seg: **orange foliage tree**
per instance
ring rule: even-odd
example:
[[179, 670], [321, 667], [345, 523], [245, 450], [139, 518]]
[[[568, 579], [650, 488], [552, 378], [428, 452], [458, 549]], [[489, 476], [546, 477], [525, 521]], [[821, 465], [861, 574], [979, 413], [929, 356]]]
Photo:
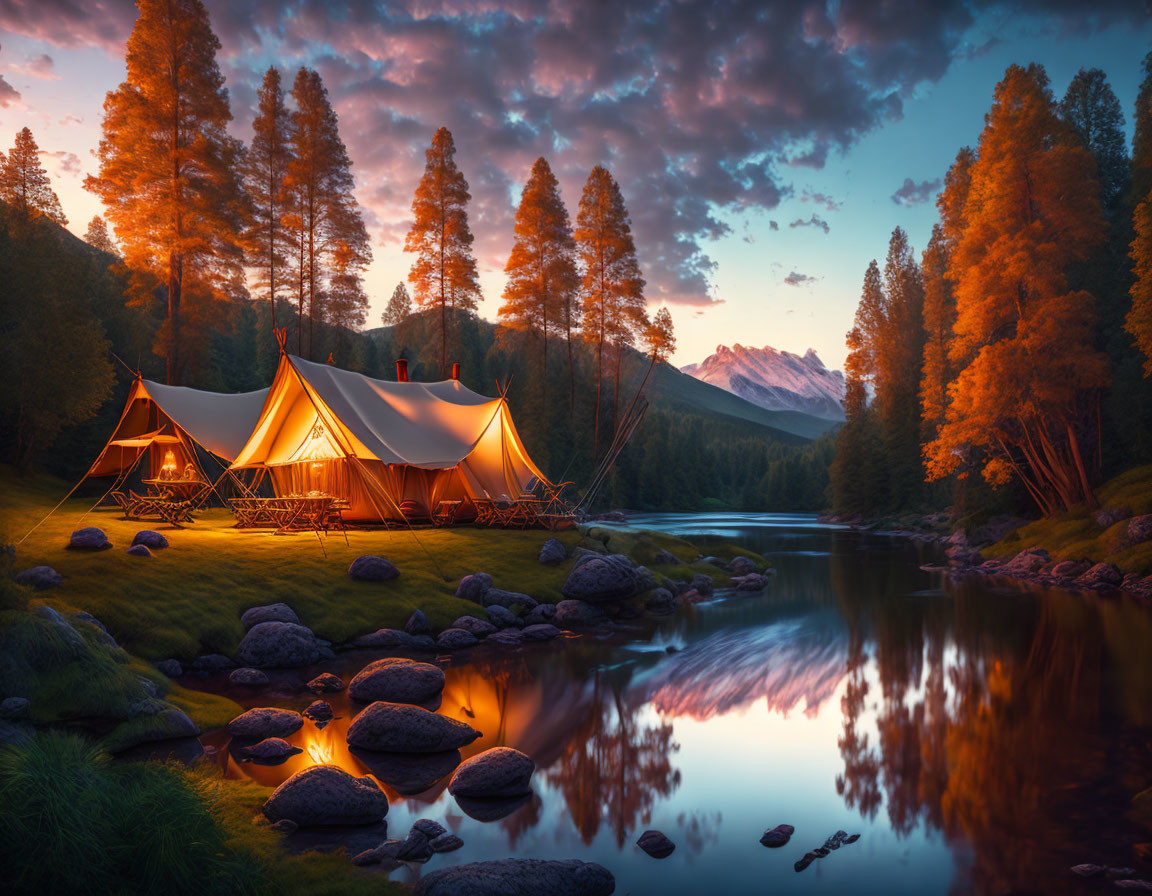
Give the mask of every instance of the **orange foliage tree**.
[[119, 250], [109, 231], [106, 223], [101, 216], [97, 215], [90, 220], [84, 238], [85, 242], [101, 251], [115, 255], [119, 255]]
[[61, 226], [66, 226], [67, 220], [62, 210], [59, 200], [52, 187], [48, 176], [40, 161], [38, 147], [29, 128], [25, 127], [17, 133], [14, 146], [8, 155], [0, 160], [0, 198], [17, 210], [23, 220], [30, 221], [41, 216], [46, 216]]
[[972, 167], [970, 193], [964, 207], [962, 231], [947, 272], [956, 285], [957, 313], [950, 359], [962, 367], [951, 390], [947, 419], [925, 451], [930, 479], [965, 471], [965, 461], [977, 461], [988, 481], [995, 485], [1017, 475], [1045, 514], [1093, 500], [1077, 427], [1108, 378], [1106, 358], [1094, 347], [1094, 298], [1089, 292], [1068, 290], [1066, 266], [1085, 260], [1106, 234], [1093, 158], [1058, 115], [1043, 67], [1013, 65], [997, 87]]
[[412, 205], [413, 222], [405, 243], [405, 250], [416, 255], [408, 278], [414, 289], [416, 303], [423, 308], [440, 308], [441, 374], [447, 376], [447, 313], [449, 308], [470, 311], [475, 310], [481, 296], [476, 263], [472, 250], [473, 238], [467, 218], [467, 204], [471, 197], [467, 182], [455, 161], [455, 146], [451, 132], [444, 126], [435, 132], [430, 148], [426, 152], [426, 167], [415, 193]]
[[1137, 98], [1131, 172], [1130, 200], [1133, 207], [1133, 239], [1129, 248], [1134, 280], [1130, 288], [1132, 306], [1126, 318], [1125, 327], [1145, 357], [1144, 370], [1145, 376], [1152, 376], [1152, 52], [1143, 61], [1144, 78]]
[[182, 353], [182, 320], [206, 322], [219, 317], [207, 309], [212, 300], [245, 297], [241, 250], [236, 236], [241, 230], [243, 203], [238, 177], [241, 146], [225, 132], [231, 117], [228, 96], [215, 56], [220, 47], [201, 0], [138, 0], [139, 14], [126, 47], [126, 79], [104, 102], [103, 136], [98, 149], [99, 173], [85, 179], [85, 186], [104, 202], [108, 217], [121, 240], [127, 265], [167, 281], [167, 320], [159, 335], [158, 352], [166, 356], [168, 383], [179, 383], [188, 360]]
[[598, 454], [603, 372], [603, 356], [605, 344], [611, 342], [617, 345], [616, 401], [612, 412], [615, 421], [619, 387], [619, 357], [625, 342], [632, 342], [633, 334], [647, 326], [645, 310], [644, 286], [632, 236], [629, 216], [618, 184], [605, 168], [597, 165], [591, 172], [583, 190], [578, 211], [575, 238], [582, 271], [581, 295], [583, 315], [582, 330], [585, 339], [597, 345], [597, 387], [594, 429], [593, 456]]
[[547, 161], [541, 157], [536, 160], [524, 189], [515, 219], [513, 246], [505, 268], [507, 279], [499, 314], [501, 321], [512, 328], [538, 334], [542, 342], [541, 381], [546, 406], [547, 355], [549, 333], [562, 329], [566, 318], [570, 325], [567, 333], [570, 397], [574, 395], [574, 373], [570, 330], [571, 310], [578, 281], [574, 257], [575, 248], [569, 216], [561, 197], [558, 183]]

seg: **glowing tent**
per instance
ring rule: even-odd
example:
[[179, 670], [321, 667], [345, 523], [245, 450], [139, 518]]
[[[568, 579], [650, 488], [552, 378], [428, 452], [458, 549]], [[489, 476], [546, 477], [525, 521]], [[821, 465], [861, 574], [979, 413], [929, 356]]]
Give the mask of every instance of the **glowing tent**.
[[156, 478], [165, 466], [178, 474], [193, 463], [200, 479], [212, 482], [217, 471], [203, 469], [203, 456], [197, 448], [216, 457], [222, 469], [234, 459], [244, 445], [258, 419], [269, 389], [239, 394], [225, 394], [159, 384], [138, 377], [134, 382], [123, 412], [110, 440], [84, 477], [116, 476], [118, 481], [140, 464], [144, 478]]
[[428, 515], [443, 501], [514, 500], [525, 497], [536, 483], [549, 482], [530, 459], [515, 429], [506, 400], [478, 395], [454, 379], [430, 383], [383, 381], [283, 353], [262, 413], [247, 442], [237, 453], [230, 470], [267, 469], [278, 497], [320, 492], [347, 499], [351, 507], [342, 516], [356, 521], [386, 521]]

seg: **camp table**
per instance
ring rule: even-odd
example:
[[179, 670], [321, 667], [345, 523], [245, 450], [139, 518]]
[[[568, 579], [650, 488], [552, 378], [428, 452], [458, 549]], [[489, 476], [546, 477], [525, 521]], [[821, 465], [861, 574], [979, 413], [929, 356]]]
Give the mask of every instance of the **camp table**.
[[[141, 496], [130, 490], [126, 499], [122, 493], [114, 493], [113, 497], [123, 510], [126, 517], [130, 519], [141, 519], [149, 517], [158, 518], [177, 528], [183, 528], [180, 523], [192, 521], [193, 499], [180, 500], [154, 495]], [[204, 483], [199, 484], [204, 488]]]
[[146, 479], [142, 481], [155, 492], [156, 497], [171, 499], [191, 500], [205, 487], [206, 483], [199, 479]]

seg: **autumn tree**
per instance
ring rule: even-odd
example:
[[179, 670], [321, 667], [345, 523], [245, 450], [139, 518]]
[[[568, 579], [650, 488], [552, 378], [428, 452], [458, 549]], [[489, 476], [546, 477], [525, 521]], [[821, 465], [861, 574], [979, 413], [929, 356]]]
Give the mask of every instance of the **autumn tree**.
[[[618, 352], [647, 323], [645, 313], [644, 285], [635, 251], [629, 216], [618, 184], [603, 166], [596, 166], [590, 174], [581, 197], [574, 236], [581, 268], [582, 330], [585, 340], [596, 344], [597, 376], [593, 456], [598, 454], [603, 375], [603, 358], [605, 345], [616, 344]], [[619, 374], [617, 365], [616, 400], [612, 411], [615, 421]]]
[[[502, 323], [512, 328], [537, 334], [541, 341], [541, 385], [546, 398], [548, 336], [562, 326], [563, 309], [572, 303], [578, 282], [574, 256], [575, 248], [569, 216], [561, 197], [558, 182], [547, 161], [541, 156], [535, 162], [522, 194], [515, 218], [513, 247], [505, 267], [507, 279], [499, 314]], [[570, 390], [573, 382], [571, 346], [569, 339]]]
[[47, 217], [60, 226], [66, 226], [67, 221], [47, 173], [41, 163], [38, 146], [29, 128], [25, 127], [16, 134], [15, 144], [0, 166], [0, 199], [14, 207], [26, 222], [41, 216]]
[[106, 223], [101, 216], [95, 215], [89, 223], [84, 238], [85, 242], [97, 249], [108, 254], [119, 255], [119, 249], [110, 234]]
[[1138, 94], [1135, 112], [1135, 127], [1131, 165], [1131, 183], [1130, 204], [1133, 208], [1133, 236], [1129, 249], [1134, 278], [1130, 290], [1132, 305], [1125, 322], [1125, 327], [1144, 357], [1144, 377], [1152, 376], [1152, 51], [1143, 60], [1144, 76]]
[[1045, 513], [1094, 501], [1077, 427], [1107, 380], [1107, 362], [1094, 345], [1094, 296], [1083, 290], [1069, 290], [1067, 264], [1084, 261], [1107, 232], [1091, 155], [1059, 116], [1042, 66], [1013, 66], [998, 85], [980, 140], [964, 214], [964, 226], [948, 267], [956, 286], [957, 317], [951, 358], [962, 362], [940, 434], [925, 447], [929, 476], [935, 479], [963, 469], [965, 461], [980, 467], [990, 484], [1004, 484], [1015, 474]]
[[152, 274], [167, 284], [167, 321], [159, 336], [158, 352], [166, 357], [168, 383], [179, 383], [190, 360], [183, 355], [182, 321], [203, 322], [216, 318], [207, 308], [214, 299], [233, 299], [245, 295], [241, 248], [236, 237], [241, 228], [243, 204], [239, 181], [240, 146], [225, 130], [231, 118], [228, 96], [215, 55], [220, 47], [201, 0], [138, 0], [139, 14], [126, 47], [126, 80], [105, 98], [103, 134], [98, 151], [99, 173], [87, 178], [84, 185], [101, 199], [121, 243], [128, 267]]
[[[291, 116], [290, 156], [285, 175], [285, 188], [290, 197], [291, 209], [284, 220], [292, 239], [298, 310], [298, 352], [304, 355], [303, 338], [305, 307], [308, 315], [308, 355], [312, 354], [315, 321], [327, 319], [332, 309], [326, 307], [335, 276], [341, 277], [341, 301], [355, 305], [354, 317], [362, 321], [367, 300], [360, 285], [362, 272], [371, 260], [371, 249], [358, 204], [353, 195], [354, 181], [346, 148], [339, 135], [337, 117], [318, 72], [302, 67], [295, 78], [292, 95], [296, 107]], [[346, 316], [351, 309], [345, 308], [340, 313]]]
[[473, 236], [468, 222], [467, 205], [471, 197], [467, 182], [455, 161], [456, 148], [450, 131], [444, 126], [436, 131], [426, 155], [426, 167], [416, 190], [412, 205], [413, 221], [405, 243], [405, 250], [415, 256], [408, 279], [414, 290], [416, 303], [423, 309], [438, 309], [440, 313], [441, 375], [447, 376], [447, 344], [448, 310], [474, 311], [481, 296], [475, 259], [472, 250]]
[[251, 218], [245, 234], [249, 265], [256, 273], [257, 298], [266, 296], [269, 302], [271, 328], [276, 329], [276, 297], [287, 281], [285, 253], [292, 245], [283, 221], [288, 210], [289, 198], [285, 183], [292, 158], [292, 120], [285, 103], [280, 74], [275, 67], [268, 67], [258, 94], [258, 110], [253, 124], [254, 136], [245, 160], [244, 185], [251, 204]]
[[412, 313], [412, 299], [404, 283], [400, 282], [396, 286], [382, 315], [382, 322], [385, 327], [395, 326], [401, 323]]

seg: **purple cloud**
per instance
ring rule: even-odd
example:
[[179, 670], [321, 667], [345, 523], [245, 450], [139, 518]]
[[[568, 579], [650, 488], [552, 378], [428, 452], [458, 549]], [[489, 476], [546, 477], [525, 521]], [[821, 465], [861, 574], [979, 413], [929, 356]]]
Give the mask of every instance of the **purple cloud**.
[[942, 185], [941, 179], [926, 180], [918, 183], [906, 177], [903, 183], [891, 196], [893, 203], [902, 206], [911, 206], [930, 202]]
[[804, 284], [816, 281], [818, 278], [794, 271], [792, 271], [783, 279], [785, 284], [791, 286], [800, 286]]
[[80, 174], [81, 170], [81, 163], [79, 157], [74, 153], [67, 151], [53, 151], [39, 150], [40, 156], [54, 160], [56, 164], [56, 171], [58, 175], [67, 175], [76, 176]]
[[19, 104], [21, 100], [21, 94], [13, 87], [0, 74], [0, 108], [5, 108]]
[[789, 228], [808, 227], [814, 227], [820, 229], [827, 235], [830, 231], [830, 224], [816, 214], [812, 214], [809, 219], [796, 219], [789, 224]]

